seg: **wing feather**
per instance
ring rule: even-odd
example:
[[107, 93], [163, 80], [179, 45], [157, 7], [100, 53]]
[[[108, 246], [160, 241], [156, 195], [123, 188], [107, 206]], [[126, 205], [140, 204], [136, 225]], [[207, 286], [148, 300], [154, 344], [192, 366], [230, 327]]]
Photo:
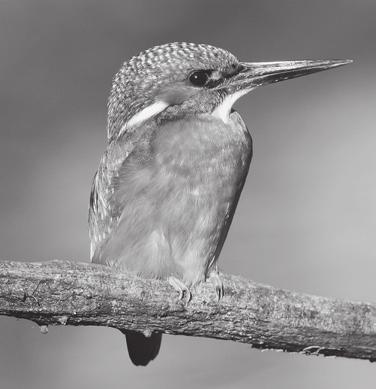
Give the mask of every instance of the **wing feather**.
[[138, 127], [136, 131], [129, 130], [120, 137], [111, 139], [104, 154], [101, 159], [98, 169], [94, 176], [91, 190], [89, 208], [89, 226], [90, 248], [90, 259], [95, 262], [95, 252], [100, 248], [117, 225], [122, 212], [122, 205], [115, 202], [115, 196], [117, 181], [121, 167], [125, 164], [143, 135], [148, 128], [148, 126], [143, 127]]
[[214, 254], [207, 267], [207, 271], [214, 267], [222, 249], [228, 233], [241, 193], [245, 183], [249, 168], [252, 158], [252, 138], [245, 123], [244, 122], [239, 113], [234, 110], [231, 111], [230, 118], [234, 125], [239, 127], [246, 136], [247, 142], [246, 153], [244, 153], [242, 161], [242, 169], [240, 170], [242, 173], [233, 199], [232, 200], [221, 228], [219, 240]]

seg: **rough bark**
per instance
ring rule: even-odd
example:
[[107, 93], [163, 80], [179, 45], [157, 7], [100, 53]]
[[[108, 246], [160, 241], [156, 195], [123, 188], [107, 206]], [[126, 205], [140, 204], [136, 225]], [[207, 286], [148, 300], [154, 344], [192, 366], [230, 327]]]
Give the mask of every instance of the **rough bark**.
[[297, 293], [259, 284], [232, 275], [221, 275], [225, 288], [225, 297], [217, 303], [214, 285], [210, 280], [198, 286], [193, 292], [193, 299], [187, 304], [185, 300], [178, 300], [178, 295], [167, 282], [140, 278], [127, 274], [119, 274], [99, 265], [61, 261], [40, 263], [0, 262], [0, 314], [34, 321], [40, 325], [85, 325], [114, 327], [120, 330], [129, 329], [138, 330], [148, 334], [155, 331], [171, 334], [208, 337], [248, 343], [258, 349], [273, 349], [310, 354], [376, 360], [376, 304], [349, 302]]

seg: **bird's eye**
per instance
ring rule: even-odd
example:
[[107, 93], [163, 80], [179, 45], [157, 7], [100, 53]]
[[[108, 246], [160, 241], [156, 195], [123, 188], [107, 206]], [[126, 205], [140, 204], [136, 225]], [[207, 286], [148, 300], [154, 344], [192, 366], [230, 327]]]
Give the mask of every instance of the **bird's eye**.
[[200, 87], [201, 86], [205, 86], [210, 77], [211, 71], [209, 70], [197, 70], [199, 71], [194, 71], [189, 77], [189, 81], [190, 81], [192, 85]]

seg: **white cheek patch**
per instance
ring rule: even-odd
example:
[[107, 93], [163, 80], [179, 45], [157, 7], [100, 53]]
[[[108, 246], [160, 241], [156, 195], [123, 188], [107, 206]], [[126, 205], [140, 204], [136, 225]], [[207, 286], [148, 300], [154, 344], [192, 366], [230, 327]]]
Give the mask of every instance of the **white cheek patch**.
[[224, 122], [227, 123], [229, 118], [229, 115], [233, 105], [238, 99], [252, 90], [252, 88], [248, 89], [240, 90], [230, 95], [226, 96], [222, 102], [213, 110], [212, 115], [218, 118]]
[[123, 126], [120, 131], [119, 135], [123, 134], [126, 130], [132, 127], [137, 126], [148, 120], [159, 113], [166, 109], [169, 105], [169, 104], [164, 101], [160, 100], [159, 100], [144, 108], [129, 119]]

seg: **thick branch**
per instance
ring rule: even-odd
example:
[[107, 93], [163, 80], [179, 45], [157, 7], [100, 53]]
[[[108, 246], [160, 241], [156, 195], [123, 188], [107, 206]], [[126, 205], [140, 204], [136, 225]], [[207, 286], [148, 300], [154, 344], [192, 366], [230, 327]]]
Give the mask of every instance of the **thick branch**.
[[376, 304], [348, 302], [296, 293], [254, 283], [239, 277], [225, 275], [221, 276], [225, 286], [225, 297], [217, 303], [213, 284], [209, 281], [198, 286], [193, 292], [193, 299], [189, 304], [177, 299], [178, 295], [165, 281], [147, 280], [128, 275], [112, 272], [109, 268], [91, 264], [60, 261], [42, 263], [0, 262], [0, 315], [29, 319], [41, 325], [88, 325], [113, 327], [121, 330], [128, 329], [140, 330], [147, 334], [152, 331], [232, 340], [250, 344], [254, 347], [262, 349], [275, 349], [321, 355], [376, 360]]

